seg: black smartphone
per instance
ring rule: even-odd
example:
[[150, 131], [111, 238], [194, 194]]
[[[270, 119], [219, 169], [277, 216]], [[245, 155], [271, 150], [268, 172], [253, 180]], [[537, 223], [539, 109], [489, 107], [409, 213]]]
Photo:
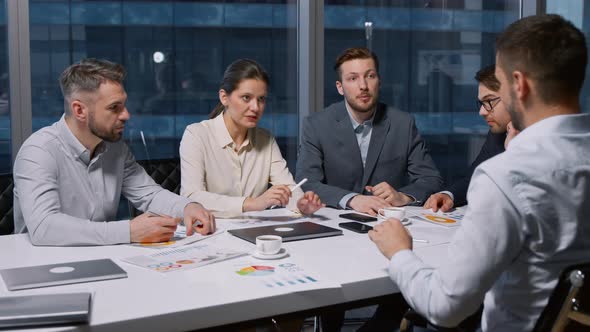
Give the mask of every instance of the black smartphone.
[[377, 221], [377, 218], [356, 213], [343, 213], [345, 214], [340, 214], [339, 217], [348, 219], [361, 222], [370, 222]]
[[340, 227], [346, 229], [359, 233], [368, 233], [371, 229], [372, 231], [373, 227], [368, 225], [363, 224], [358, 222], [344, 222], [339, 224]]

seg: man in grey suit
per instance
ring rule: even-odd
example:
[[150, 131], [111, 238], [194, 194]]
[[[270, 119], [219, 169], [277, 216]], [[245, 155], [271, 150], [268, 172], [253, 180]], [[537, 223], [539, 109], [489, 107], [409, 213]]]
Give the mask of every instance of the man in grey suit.
[[413, 117], [407, 113], [399, 111], [378, 102], [379, 88], [378, 60], [376, 54], [365, 48], [351, 48], [344, 51], [337, 59], [335, 67], [338, 77], [336, 84], [339, 93], [344, 96], [344, 101], [333, 104], [323, 111], [310, 115], [305, 121], [296, 174], [298, 179], [309, 178], [303, 188], [316, 192], [329, 207], [351, 208], [357, 211], [375, 215], [380, 208], [391, 206], [402, 206], [411, 203], [420, 203], [441, 187], [442, 180], [415, 125]]

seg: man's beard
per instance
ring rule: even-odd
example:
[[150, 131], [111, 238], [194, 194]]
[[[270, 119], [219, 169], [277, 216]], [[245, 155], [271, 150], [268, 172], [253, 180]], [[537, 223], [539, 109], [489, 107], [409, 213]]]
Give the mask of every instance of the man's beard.
[[109, 132], [105, 130], [101, 129], [96, 126], [93, 113], [89, 113], [89, 121], [88, 125], [91, 132], [94, 135], [105, 141], [110, 142], [115, 142], [119, 141], [122, 137], [122, 131], [121, 133]]
[[524, 128], [524, 122], [522, 118], [522, 112], [518, 112], [513, 102], [516, 98], [514, 92], [511, 92], [511, 99], [509, 103], [505, 103], [507, 112], [510, 114], [513, 127], [517, 130], [521, 132]]
[[357, 102], [356, 98], [349, 98], [345, 96], [346, 100], [348, 104], [352, 109], [354, 111], [361, 113], [365, 113], [374, 110], [378, 100], [378, 95], [372, 95], [372, 102], [366, 106], [359, 105]]

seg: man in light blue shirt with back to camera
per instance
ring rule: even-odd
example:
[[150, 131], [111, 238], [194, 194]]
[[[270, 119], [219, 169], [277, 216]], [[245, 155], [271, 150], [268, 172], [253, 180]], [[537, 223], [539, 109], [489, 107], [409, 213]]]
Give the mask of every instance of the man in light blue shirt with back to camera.
[[[187, 236], [192, 234], [193, 225], [201, 223], [195, 230], [203, 234], [215, 231], [215, 218], [199, 204], [170, 192], [157, 185], [137, 163], [127, 145], [121, 140], [125, 125], [130, 115], [125, 105], [127, 98], [123, 85], [125, 71], [122, 66], [105, 60], [86, 59], [67, 68], [60, 77], [60, 83], [64, 98], [65, 114], [59, 121], [34, 133], [25, 141], [16, 158], [14, 168], [14, 185], [15, 233], [29, 233], [32, 244], [57, 246], [78, 245], [104, 245], [135, 242], [157, 242], [170, 240], [182, 216], [187, 228]], [[121, 194], [140, 210], [154, 212], [143, 214], [131, 220], [114, 221]]]
[[412, 237], [398, 220], [391, 219], [376, 227], [368, 234], [389, 261], [389, 274], [411, 306], [436, 325], [453, 326], [477, 310], [483, 300], [484, 306], [481, 327], [483, 331], [531, 331], [547, 303], [562, 270], [571, 265], [590, 261], [590, 136], [590, 114], [580, 114], [579, 99], [587, 64], [587, 49], [584, 34], [570, 22], [557, 15], [529, 16], [512, 24], [498, 38], [496, 44], [496, 76], [500, 82], [500, 96], [511, 116], [513, 127], [521, 132], [509, 142], [505, 152], [483, 163], [475, 170], [467, 195], [469, 204], [461, 225], [437, 267], [426, 265], [412, 250]]

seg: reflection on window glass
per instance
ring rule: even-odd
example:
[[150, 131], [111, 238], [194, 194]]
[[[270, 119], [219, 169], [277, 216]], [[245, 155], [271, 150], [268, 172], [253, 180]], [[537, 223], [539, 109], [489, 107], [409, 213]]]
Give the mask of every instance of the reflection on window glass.
[[488, 130], [486, 122], [479, 117], [475, 104], [477, 96], [477, 83], [474, 79], [475, 73], [484, 66], [493, 64], [495, 59], [494, 42], [498, 33], [518, 18], [518, 0], [485, 1], [481, 0], [420, 1], [400, 0], [381, 1], [361, 0], [326, 0], [324, 10], [325, 38], [325, 105], [342, 100], [335, 87], [336, 76], [332, 68], [337, 55], [347, 47], [362, 46], [371, 48], [379, 57], [381, 82], [380, 101], [399, 109], [412, 113], [438, 167], [446, 181], [452, 181], [466, 173], [469, 164], [478, 153]]
[[59, 74], [70, 64], [86, 57], [103, 58], [123, 64], [128, 72], [126, 87], [131, 118], [126, 129], [126, 137], [138, 159], [156, 159], [177, 157], [180, 138], [188, 124], [204, 120], [218, 102], [218, 91], [225, 67], [238, 58], [251, 58], [262, 64], [272, 77], [267, 108], [259, 126], [269, 129], [276, 137], [283, 154], [293, 168], [296, 158], [298, 129], [296, 95], [296, 43], [295, 23], [296, 7], [287, 0], [206, 2], [202, 1], [43, 1], [33, 0], [30, 4], [30, 20], [33, 111], [33, 131], [57, 121], [63, 112], [63, 102], [58, 83]]
[[12, 162], [11, 159], [11, 127], [9, 103], [9, 91], [8, 68], [8, 56], [7, 31], [6, 0], [0, 0], [0, 173], [11, 173]]
[[[546, 0], [545, 5], [546, 13], [553, 14], [558, 14], [569, 20], [584, 33], [587, 38], [590, 34], [590, 4], [586, 1], [568, 1]], [[580, 98], [581, 108], [582, 112], [590, 113], [590, 84], [588, 78], [590, 75], [590, 67], [587, 65], [585, 83], [582, 89]]]

